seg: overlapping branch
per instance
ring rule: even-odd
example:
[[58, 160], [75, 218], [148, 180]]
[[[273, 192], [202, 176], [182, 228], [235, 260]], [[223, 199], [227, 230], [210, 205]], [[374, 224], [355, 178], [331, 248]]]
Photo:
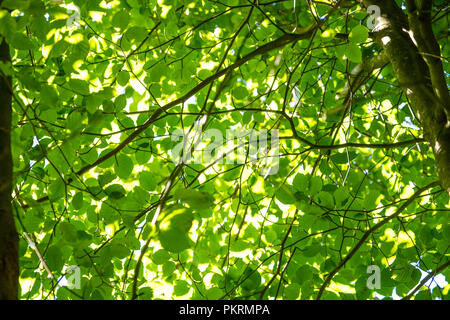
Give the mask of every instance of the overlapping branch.
[[398, 208], [396, 212], [374, 225], [368, 230], [366, 231], [353, 248], [328, 275], [320, 288], [316, 299], [319, 301], [323, 293], [330, 283], [332, 279], [339, 271], [356, 253], [366, 241], [370, 235], [387, 223], [393, 219], [399, 216], [411, 203], [425, 191], [429, 189], [438, 185], [439, 181], [435, 181], [419, 189], [407, 200]]

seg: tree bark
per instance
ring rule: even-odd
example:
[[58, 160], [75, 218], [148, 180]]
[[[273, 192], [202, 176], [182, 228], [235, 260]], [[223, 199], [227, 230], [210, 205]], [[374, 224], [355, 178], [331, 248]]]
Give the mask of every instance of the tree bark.
[[[12, 84], [11, 77], [5, 75], [0, 73], [0, 172], [0, 300], [13, 300], [18, 299], [18, 282], [19, 274], [18, 251], [18, 235], [16, 229], [12, 209], [11, 200], [13, 169], [10, 139], [11, 131], [12, 97], [11, 92]], [[0, 45], [0, 61], [4, 63], [11, 63], [9, 47], [5, 40], [0, 38], [2, 42]]]
[[430, 144], [435, 156], [437, 172], [442, 186], [450, 195], [450, 99], [445, 76], [440, 59], [440, 51], [439, 46], [431, 30], [431, 1], [414, 0], [406, 1], [408, 8], [408, 16], [404, 13], [402, 9], [398, 7], [394, 0], [363, 0], [365, 6], [376, 5], [380, 8], [381, 15], [377, 20], [373, 32], [375, 39], [383, 48], [390, 61], [399, 83], [413, 108], [417, 113], [424, 132], [424, 136]]

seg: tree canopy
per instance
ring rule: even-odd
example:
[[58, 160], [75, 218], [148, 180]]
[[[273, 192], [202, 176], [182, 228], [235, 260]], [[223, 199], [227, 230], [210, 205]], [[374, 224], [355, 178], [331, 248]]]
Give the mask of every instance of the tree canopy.
[[[73, 0], [0, 0], [0, 166], [0, 299], [295, 299], [449, 299], [449, 280], [450, 104], [447, 75], [450, 50], [448, 39], [449, 6], [445, 0], [363, 0], [357, 1], [307, 0]], [[370, 286], [371, 269], [379, 273], [378, 284]]]

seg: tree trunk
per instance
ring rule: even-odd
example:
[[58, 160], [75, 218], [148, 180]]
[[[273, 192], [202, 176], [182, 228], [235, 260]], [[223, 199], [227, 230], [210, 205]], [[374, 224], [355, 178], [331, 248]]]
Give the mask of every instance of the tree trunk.
[[[12, 171], [13, 168], [12, 161], [10, 140], [11, 130], [12, 99], [11, 90], [11, 77], [5, 75], [0, 72], [0, 300], [12, 300], [18, 298], [18, 280], [19, 274], [18, 251], [18, 238], [13, 215], [11, 202], [12, 180], [13, 176]], [[8, 44], [1, 38], [0, 51], [0, 61], [4, 63], [10, 63], [11, 59]]]
[[374, 31], [375, 40], [383, 47], [391, 63], [399, 84], [404, 91], [411, 105], [415, 110], [422, 125], [425, 137], [431, 145], [435, 156], [437, 171], [442, 187], [450, 194], [450, 96], [447, 88], [446, 79], [440, 59], [441, 54], [439, 46], [431, 29], [431, 11], [432, 1], [426, 0], [407, 0], [406, 4], [408, 12], [407, 16], [397, 5], [394, 0], [362, 0], [366, 6], [375, 5], [380, 8], [381, 14], [377, 21]]

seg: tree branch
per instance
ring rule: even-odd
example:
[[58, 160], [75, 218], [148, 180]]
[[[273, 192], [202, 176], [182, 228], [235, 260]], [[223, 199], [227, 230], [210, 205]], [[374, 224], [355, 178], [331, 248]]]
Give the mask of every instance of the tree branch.
[[450, 260], [438, 267], [427, 275], [408, 295], [401, 299], [403, 300], [407, 300], [411, 299], [414, 295], [421, 287], [425, 285], [425, 284], [429, 279], [433, 277], [437, 274], [444, 270], [449, 266], [450, 266]]
[[344, 97], [344, 102], [339, 106], [328, 111], [325, 115], [328, 117], [334, 114], [338, 113], [343, 110], [347, 110], [353, 98], [353, 96], [362, 85], [367, 81], [374, 70], [382, 68], [388, 64], [389, 60], [386, 54], [382, 51], [377, 55], [365, 60], [361, 63], [354, 67], [350, 74], [350, 79], [346, 83], [345, 87], [338, 94], [339, 97]]
[[[311, 37], [317, 29], [318, 25], [314, 23], [307, 28], [305, 28], [304, 33], [294, 34], [286, 34], [258, 48], [229, 66], [222, 69], [199, 83], [188, 92], [179, 98], [168, 103], [155, 111], [145, 123], [129, 135], [112, 150], [96, 160], [94, 163], [87, 165], [76, 172], [77, 175], [82, 175], [117, 154], [154, 123], [165, 112], [171, 108], [183, 103], [202, 89], [215, 80], [241, 66], [250, 60], [256, 57], [294, 42]], [[44, 202], [48, 200], [48, 195], [37, 200], [38, 203]], [[73, 180], [69, 178], [66, 184], [70, 184]], [[30, 206], [25, 204], [24, 208], [28, 208]]]
[[316, 298], [319, 301], [324, 291], [338, 271], [350, 260], [365, 242], [370, 235], [387, 223], [398, 216], [404, 210], [419, 196], [425, 191], [435, 186], [439, 185], [438, 181], [435, 181], [419, 189], [404, 203], [399, 207], [395, 213], [387, 217], [378, 223], [374, 225], [368, 230], [365, 232], [358, 242], [354, 247], [346, 256], [331, 272], [326, 278], [320, 289]]

